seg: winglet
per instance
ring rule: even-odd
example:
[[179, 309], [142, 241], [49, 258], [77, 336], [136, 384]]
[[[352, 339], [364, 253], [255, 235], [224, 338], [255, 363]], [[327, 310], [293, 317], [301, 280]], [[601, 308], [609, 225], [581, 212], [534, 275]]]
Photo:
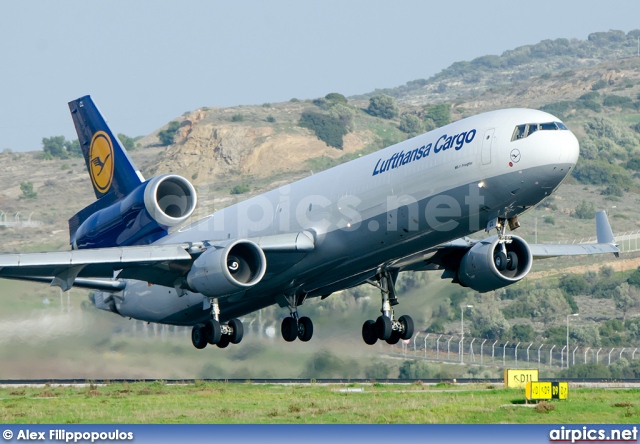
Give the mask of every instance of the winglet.
[[600, 244], [615, 244], [615, 239], [609, 222], [605, 211], [600, 211], [596, 213], [596, 224], [597, 242]]

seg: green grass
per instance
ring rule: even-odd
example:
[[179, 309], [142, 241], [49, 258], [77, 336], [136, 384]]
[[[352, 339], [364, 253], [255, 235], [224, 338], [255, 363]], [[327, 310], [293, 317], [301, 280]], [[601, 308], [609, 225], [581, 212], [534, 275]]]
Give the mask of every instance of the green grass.
[[420, 385], [350, 384], [349, 388], [362, 388], [359, 392], [340, 392], [346, 385], [255, 385], [248, 383], [210, 383], [198, 382], [177, 386], [155, 383], [111, 384], [100, 387], [73, 388], [61, 387], [26, 388], [0, 388], [0, 422], [5, 423], [294, 423], [567, 423], [638, 423], [640, 416], [638, 405], [639, 389], [622, 390], [570, 388], [569, 400], [552, 402], [555, 408], [548, 412], [540, 413], [534, 408], [524, 406], [524, 390], [497, 389], [484, 385], [436, 387]]

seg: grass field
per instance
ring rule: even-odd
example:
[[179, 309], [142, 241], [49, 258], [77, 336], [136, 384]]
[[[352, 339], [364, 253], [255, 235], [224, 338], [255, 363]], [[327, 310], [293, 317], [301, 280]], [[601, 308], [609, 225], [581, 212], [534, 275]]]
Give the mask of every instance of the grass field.
[[534, 406], [524, 406], [524, 390], [481, 385], [458, 386], [441, 384], [434, 386], [418, 384], [405, 385], [367, 384], [324, 385], [314, 384], [280, 385], [241, 383], [199, 382], [183, 385], [167, 385], [162, 382], [122, 384], [82, 387], [0, 388], [0, 423], [54, 423], [63, 424], [86, 423], [389, 423], [634, 423], [640, 422], [639, 389], [602, 389], [570, 388], [569, 400]]

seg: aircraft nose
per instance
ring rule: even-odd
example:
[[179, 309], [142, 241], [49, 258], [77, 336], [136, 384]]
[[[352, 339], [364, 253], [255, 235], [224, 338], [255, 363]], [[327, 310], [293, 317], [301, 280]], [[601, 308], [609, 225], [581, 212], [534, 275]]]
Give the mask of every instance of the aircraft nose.
[[566, 155], [566, 161], [574, 165], [577, 163], [579, 155], [579, 144], [578, 140], [574, 134], [569, 131], [569, 132], [564, 150]]

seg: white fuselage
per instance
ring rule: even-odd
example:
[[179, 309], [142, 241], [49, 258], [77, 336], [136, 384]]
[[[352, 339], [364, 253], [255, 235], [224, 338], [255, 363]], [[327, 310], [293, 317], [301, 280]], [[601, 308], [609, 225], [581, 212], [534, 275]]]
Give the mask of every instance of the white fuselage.
[[[487, 222], [497, 217], [508, 218], [516, 216], [542, 200], [556, 188], [577, 162], [579, 151], [577, 138], [560, 123], [554, 130], [538, 125], [560, 121], [555, 116], [537, 110], [508, 109], [473, 116], [263, 194], [218, 211], [161, 239], [159, 244], [251, 238], [282, 233], [308, 231], [315, 236], [315, 250], [299, 258], [295, 265], [271, 274], [245, 294], [221, 305], [224, 317], [238, 316], [273, 303], [277, 295], [298, 292], [315, 296], [355, 285], [371, 275], [378, 268], [412, 254], [485, 228]], [[202, 310], [202, 295], [194, 293], [181, 297], [172, 289], [151, 287], [134, 281], [129, 283], [117, 307], [121, 314], [151, 321], [193, 325], [208, 314]], [[514, 138], [517, 126], [536, 123], [538, 130], [525, 137]]]

